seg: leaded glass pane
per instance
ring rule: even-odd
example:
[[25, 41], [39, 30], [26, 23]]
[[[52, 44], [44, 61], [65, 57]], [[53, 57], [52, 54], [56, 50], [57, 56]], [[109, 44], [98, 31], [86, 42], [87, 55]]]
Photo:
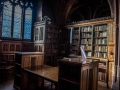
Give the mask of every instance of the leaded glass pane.
[[15, 8], [14, 17], [14, 23], [13, 34], [13, 38], [21, 38], [21, 24], [22, 14], [22, 10], [20, 6], [16, 6]]
[[34, 4], [30, 3], [30, 6], [33, 7], [33, 5]]
[[24, 5], [27, 6], [28, 6], [28, 2]]
[[15, 3], [18, 3], [19, 0], [15, 0]]
[[2, 30], [2, 37], [11, 37], [11, 28], [12, 14], [12, 6], [10, 2], [9, 1], [5, 1], [7, 2], [4, 2], [3, 13], [3, 17]]
[[32, 18], [32, 12], [31, 8], [27, 8], [25, 11], [25, 21], [24, 26], [25, 24], [24, 29], [24, 39], [31, 39], [31, 32]]

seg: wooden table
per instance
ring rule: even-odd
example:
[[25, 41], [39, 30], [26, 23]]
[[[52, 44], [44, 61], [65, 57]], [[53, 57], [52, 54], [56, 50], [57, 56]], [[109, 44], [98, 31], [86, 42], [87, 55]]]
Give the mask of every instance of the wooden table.
[[24, 68], [24, 71], [28, 71], [27, 72], [38, 76], [51, 82], [55, 84], [55, 89], [57, 90], [58, 86], [57, 88], [58, 84], [57, 86], [58, 82], [58, 67], [53, 67], [46, 65], [40, 65], [42, 66], [37, 66], [28, 68]]

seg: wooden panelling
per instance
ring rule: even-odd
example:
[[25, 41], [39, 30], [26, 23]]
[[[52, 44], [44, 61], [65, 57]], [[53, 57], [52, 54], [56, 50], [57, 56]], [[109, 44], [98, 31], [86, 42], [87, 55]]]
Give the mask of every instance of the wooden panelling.
[[22, 51], [25, 52], [32, 52], [33, 50], [33, 43], [31, 42], [23, 42], [22, 45]]
[[63, 59], [59, 61], [59, 77], [58, 77], [59, 79], [58, 83], [60, 88], [58, 89], [61, 90], [68, 90], [66, 89], [71, 90], [97, 90], [98, 82], [97, 84], [98, 80], [98, 61], [96, 61], [90, 62], [86, 64], [82, 64], [82, 62], [78, 59], [80, 58], [76, 59], [78, 58], [74, 59], [72, 58], [71, 60], [67, 59]]
[[108, 86], [111, 87], [113, 79], [114, 71], [114, 62], [109, 62], [109, 66], [108, 77]]

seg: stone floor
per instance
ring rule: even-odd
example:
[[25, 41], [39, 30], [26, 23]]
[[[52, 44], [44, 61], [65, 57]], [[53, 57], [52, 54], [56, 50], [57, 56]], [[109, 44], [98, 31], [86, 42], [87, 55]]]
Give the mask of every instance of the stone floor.
[[[9, 79], [7, 82], [1, 83], [0, 84], [0, 90], [17, 90], [13, 88], [14, 79], [13, 81], [13, 79]], [[45, 86], [44, 90], [51, 90], [50, 87], [51, 86], [50, 82], [45, 82]], [[98, 90], [110, 90], [112, 89], [108, 89], [104, 87], [100, 86], [98, 86]], [[54, 90], [54, 89], [53, 88], [53, 90]]]

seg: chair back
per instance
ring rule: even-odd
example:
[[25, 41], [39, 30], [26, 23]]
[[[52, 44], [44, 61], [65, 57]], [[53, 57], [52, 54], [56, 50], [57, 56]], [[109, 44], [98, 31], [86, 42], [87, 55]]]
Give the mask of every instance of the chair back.
[[1, 70], [6, 69], [7, 63], [8, 62], [0, 62], [0, 68]]

